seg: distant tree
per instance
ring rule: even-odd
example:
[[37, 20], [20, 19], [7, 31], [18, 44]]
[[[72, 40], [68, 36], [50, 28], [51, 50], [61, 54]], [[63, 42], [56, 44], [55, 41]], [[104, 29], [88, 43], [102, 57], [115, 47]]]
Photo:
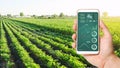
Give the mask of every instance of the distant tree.
[[11, 14], [7, 14], [7, 17], [12, 17], [12, 15]]
[[0, 16], [1, 17], [2, 17], [1, 13]]
[[20, 12], [20, 15], [21, 17], [25, 15], [24, 14], [23, 12]]
[[47, 17], [45, 15], [41, 15], [41, 16], [36, 17], [40, 19], [45, 19]]
[[36, 17], [36, 15], [33, 15], [33, 17]]
[[62, 13], [60, 13], [59, 17], [63, 18], [64, 16], [64, 14]]
[[107, 12], [103, 12], [103, 16], [102, 14], [103, 17], [108, 17], [108, 13]]
[[36, 15], [32, 15], [31, 17], [36, 18], [37, 16]]
[[53, 18], [57, 18], [59, 16], [55, 14], [54, 13], [51, 17]]

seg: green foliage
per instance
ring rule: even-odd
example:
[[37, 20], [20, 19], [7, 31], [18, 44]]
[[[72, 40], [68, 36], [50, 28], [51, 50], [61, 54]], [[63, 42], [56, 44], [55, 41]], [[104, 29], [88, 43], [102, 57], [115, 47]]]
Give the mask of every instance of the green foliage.
[[1, 13], [0, 16], [1, 17], [2, 17]]
[[11, 14], [7, 14], [7, 17], [12, 17], [12, 15]]
[[[92, 67], [92, 65], [85, 60], [81, 55], [76, 54], [76, 50], [72, 49], [71, 43], [73, 42], [71, 38], [71, 35], [74, 33], [72, 29], [73, 23], [73, 19], [34, 19], [28, 18], [30, 19], [22, 18], [18, 18], [14, 19], [4, 19], [0, 27], [1, 28], [3, 24], [5, 26], [5, 30], [4, 31], [2, 27], [2, 32], [0, 29], [0, 32], [2, 39], [0, 43], [3, 47], [1, 48], [1, 52], [6, 54], [2, 55], [6, 57], [3, 59], [8, 61], [10, 56], [9, 56], [10, 54], [8, 50], [9, 50], [7, 44], [6, 46], [7, 41], [6, 40], [5, 33], [7, 33], [10, 38], [11, 42], [11, 45], [10, 45], [13, 49], [13, 50], [18, 58], [19, 59], [21, 59], [26, 68], [40, 68], [38, 67], [47, 68], [73, 68], [88, 67], [86, 66]], [[108, 27], [111, 33], [113, 38], [113, 42], [115, 53], [116, 55], [120, 57], [120, 31], [118, 30], [119, 28], [120, 22], [120, 18], [107, 17], [109, 18], [102, 18], [102, 19]], [[57, 17], [55, 16], [53, 15], [53, 17]], [[6, 48], [7, 50], [4, 49]], [[9, 66], [9, 63], [8, 64]]]
[[[21, 42], [22, 43], [23, 43], [25, 48], [27, 48], [32, 52], [29, 54], [34, 54], [37, 59], [38, 57], [38, 61], [39, 59], [43, 64], [43, 66], [47, 66], [49, 68], [56, 68], [57, 66], [57, 68], [61, 67], [59, 63], [55, 62], [57, 61], [55, 60], [50, 56], [45, 54], [45, 52], [44, 52], [40, 49], [38, 48], [30, 42], [28, 38], [24, 37], [24, 36], [19, 34], [19, 32], [18, 32], [14, 29], [10, 27], [12, 26], [8, 26], [12, 29], [13, 33], [15, 33], [15, 34], [19, 39]], [[51, 66], [50, 64], [51, 62]], [[26, 34], [27, 34], [27, 33], [26, 32]], [[28, 35], [29, 35], [29, 34], [28, 33]], [[27, 62], [27, 61], [26, 60], [26, 62]], [[62, 67], [63, 67], [63, 66], [62, 65]], [[66, 68], [66, 67], [65, 66], [65, 68]]]
[[5, 35], [5, 30], [4, 32], [2, 22], [4, 21], [0, 21], [0, 62], [4, 62], [7, 67], [12, 68], [14, 64], [13, 61], [12, 63], [10, 56], [11, 58], [9, 47], [8, 49], [7, 41]]
[[23, 12], [20, 12], [20, 15], [21, 17], [25, 15], [24, 14]]
[[51, 17], [53, 19], [58, 18], [58, 15], [54, 14], [50, 17], [49, 16], [49, 20]]
[[[73, 19], [52, 19], [48, 20], [50, 19], [44, 19], [46, 20], [42, 19], [41, 20], [39, 19], [18, 19], [16, 20], [25, 21], [24, 23], [31, 23], [31, 25], [37, 24], [35, 25], [41, 25], [37, 27], [31, 26], [33, 29], [34, 30], [38, 30], [39, 31], [44, 30], [42, 31], [46, 31], [48, 32], [43, 32], [46, 33], [44, 36], [47, 34], [51, 35], [52, 36], [53, 34], [54, 40], [57, 40], [55, 38], [61, 36], [59, 37], [63, 39], [65, 40], [69, 40], [70, 37], [71, 38], [72, 33], [73, 35], [73, 31], [71, 27], [72, 27], [73, 23]], [[120, 23], [120, 17], [108, 17], [104, 18], [104, 16], [102, 19], [108, 27], [111, 33], [113, 38], [113, 42], [115, 50], [118, 50], [120, 47], [120, 43], [119, 45], [120, 41], [120, 34], [119, 36], [120, 33], [118, 29], [119, 29], [119, 23], [120, 25], [119, 21]], [[67, 39], [62, 38], [63, 36], [63, 35], [59, 35], [61, 34], [65, 34], [64, 35], [64, 37], [66, 38], [68, 38], [68, 39]], [[43, 29], [38, 28], [41, 26], [45, 26], [44, 27]], [[49, 32], [48, 31], [50, 31], [54, 32], [54, 34]], [[57, 41], [59, 41], [58, 38]], [[65, 36], [68, 35], [66, 36], [68, 37], [66, 37]], [[47, 29], [48, 27], [48, 30]], [[48, 38], [48, 35], [47, 36]]]
[[17, 39], [13, 34], [6, 24], [4, 22], [4, 25], [8, 34], [11, 39], [12, 43], [11, 46], [15, 51], [16, 55], [18, 55], [19, 59], [21, 59], [25, 67], [28, 68], [32, 67], [36, 68], [40, 68], [39, 65], [34, 63], [33, 59], [29, 57], [29, 55], [26, 50], [22, 47], [21, 46]]
[[102, 17], [106, 17], [104, 18], [108, 17], [108, 13], [107, 12], [103, 12], [103, 13]]
[[64, 16], [64, 14], [62, 13], [60, 13], [59, 17], [63, 18]]

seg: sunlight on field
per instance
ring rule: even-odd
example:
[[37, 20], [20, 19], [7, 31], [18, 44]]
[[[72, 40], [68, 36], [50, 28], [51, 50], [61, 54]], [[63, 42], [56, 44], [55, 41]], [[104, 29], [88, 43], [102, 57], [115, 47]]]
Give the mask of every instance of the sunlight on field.
[[[73, 31], [72, 27], [74, 20], [75, 19], [28, 19], [30, 18], [26, 19], [18, 18], [15, 20], [18, 20], [28, 22], [30, 23], [39, 25], [48, 27], [56, 29], [56, 32], [58, 30], [59, 31], [60, 30], [64, 32], [62, 33], [68, 34], [70, 39], [71, 37], [70, 36], [72, 35], [74, 31]], [[112, 35], [113, 39], [113, 43], [115, 50], [119, 50], [120, 52], [120, 29], [119, 31], [120, 27], [120, 17], [105, 17], [100, 19], [103, 20], [106, 25], [110, 31], [110, 32]], [[118, 53], [120, 53], [119, 51]], [[71, 41], [72, 43], [72, 40]]]
[[[93, 66], [88, 62], [80, 55], [77, 54], [75, 50], [75, 49], [72, 48], [71, 44], [73, 41], [71, 37], [74, 32], [72, 28], [74, 20], [75, 19], [42, 19], [24, 18], [1, 18], [0, 23], [0, 36], [1, 38], [0, 43], [2, 46], [1, 50], [2, 52], [2, 62], [6, 61], [5, 62], [4, 64], [8, 65], [10, 68], [10, 66], [14, 66], [15, 64], [16, 63], [22, 68], [27, 67], [27, 68], [31, 67], [36, 68], [43, 67], [50, 68], [54, 67], [63, 68], [70, 68], [70, 67], [74, 68], [78, 68], [81, 66], [85, 67], [88, 66]], [[120, 17], [108, 17], [106, 18], [101, 18], [104, 22], [110, 31], [110, 32], [112, 35], [113, 39], [114, 51], [116, 55], [120, 57]], [[12, 58], [18, 59], [16, 60], [19, 62], [14, 62], [15, 60], [10, 57], [12, 54]], [[10, 52], [11, 50], [11, 53]]]

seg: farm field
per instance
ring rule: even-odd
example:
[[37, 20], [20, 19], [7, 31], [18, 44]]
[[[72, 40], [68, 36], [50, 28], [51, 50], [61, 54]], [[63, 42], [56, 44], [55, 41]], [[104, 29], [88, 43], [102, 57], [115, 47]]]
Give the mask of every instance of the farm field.
[[[71, 37], [74, 32], [72, 29], [72, 27], [74, 19], [41, 19], [23, 18], [11, 18], [13, 19], [0, 18], [0, 55], [1, 53], [0, 60], [0, 68], [5, 68], [3, 67], [10, 68], [81, 68], [94, 66], [89, 63], [80, 55], [76, 54], [76, 52], [72, 47], [71, 45], [72, 43], [73, 42]], [[120, 18], [118, 17], [110, 17], [108, 18], [102, 18], [102, 19], [108, 27], [112, 35], [113, 39], [114, 51], [116, 55], [120, 57]]]

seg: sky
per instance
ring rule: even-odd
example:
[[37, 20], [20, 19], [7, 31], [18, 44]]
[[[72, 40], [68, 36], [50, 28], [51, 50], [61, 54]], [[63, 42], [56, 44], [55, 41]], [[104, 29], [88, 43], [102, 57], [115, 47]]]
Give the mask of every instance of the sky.
[[48, 15], [57, 14], [57, 15], [61, 13], [62, 12], [67, 15], [74, 15], [78, 14], [76, 13], [78, 9], [99, 9], [102, 16], [103, 11], [104, 12], [108, 12], [108, 15], [111, 16], [120, 16], [120, 7], [119, 9], [120, 4], [119, 0], [0, 0], [0, 14], [4, 15], [9, 14], [15, 15], [19, 15], [20, 12], [22, 12], [26, 15], [34, 15], [32, 14], [39, 15]]

